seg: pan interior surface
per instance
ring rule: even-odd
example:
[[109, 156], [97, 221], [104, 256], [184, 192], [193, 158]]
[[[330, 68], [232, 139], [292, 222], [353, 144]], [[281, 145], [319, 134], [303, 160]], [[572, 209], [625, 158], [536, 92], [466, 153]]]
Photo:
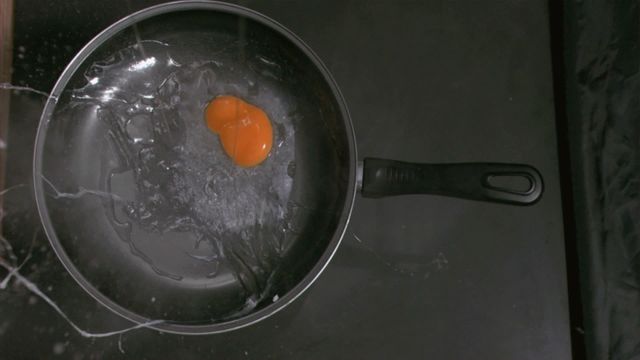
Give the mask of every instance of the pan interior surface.
[[[315, 278], [338, 245], [350, 208], [353, 194], [354, 152], [350, 121], [338, 92], [322, 67], [297, 39], [255, 14], [234, 8], [204, 6], [158, 12], [115, 27], [94, 46], [83, 49], [53, 90], [58, 102], [49, 102], [43, 114], [36, 146], [35, 172], [36, 192], [41, 217], [54, 248], [75, 279], [102, 303], [132, 320], [163, 319], [183, 330], [253, 321], [261, 315], [283, 306]], [[272, 152], [262, 164], [249, 168], [237, 167], [224, 153], [216, 135], [207, 129], [202, 112], [209, 101], [219, 95], [234, 95], [263, 109], [272, 121], [274, 133]]]

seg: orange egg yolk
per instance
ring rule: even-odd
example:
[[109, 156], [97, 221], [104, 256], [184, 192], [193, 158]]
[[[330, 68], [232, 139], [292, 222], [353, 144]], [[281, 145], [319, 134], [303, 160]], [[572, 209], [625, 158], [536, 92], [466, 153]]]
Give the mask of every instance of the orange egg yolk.
[[206, 107], [205, 116], [208, 128], [219, 136], [223, 148], [227, 155], [238, 165], [248, 167], [258, 165], [266, 159], [272, 147], [273, 133], [271, 122], [263, 110], [236, 97], [227, 95], [214, 98]]

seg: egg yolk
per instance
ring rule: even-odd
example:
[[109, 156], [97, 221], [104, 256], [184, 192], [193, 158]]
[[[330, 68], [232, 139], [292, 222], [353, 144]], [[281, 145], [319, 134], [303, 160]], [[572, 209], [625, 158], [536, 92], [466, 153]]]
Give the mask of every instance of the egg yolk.
[[223, 148], [227, 155], [238, 165], [245, 167], [249, 167], [257, 165], [264, 161], [272, 148], [273, 134], [271, 123], [263, 110], [236, 97], [226, 95], [214, 98], [206, 107], [205, 116], [208, 128], [219, 136]]

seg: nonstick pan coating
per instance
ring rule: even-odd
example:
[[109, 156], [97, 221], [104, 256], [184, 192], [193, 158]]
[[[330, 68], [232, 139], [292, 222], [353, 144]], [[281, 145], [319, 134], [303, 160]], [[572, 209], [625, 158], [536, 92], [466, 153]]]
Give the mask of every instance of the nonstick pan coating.
[[[119, 314], [137, 322], [162, 319], [156, 328], [179, 333], [213, 333], [244, 326], [275, 312], [293, 300], [319, 275], [339, 244], [351, 210], [355, 190], [356, 154], [353, 132], [347, 109], [334, 81], [315, 55], [295, 36], [270, 19], [246, 9], [227, 4], [207, 2], [182, 2], [160, 5], [129, 16], [98, 35], [72, 61], [56, 85], [44, 111], [36, 143], [34, 178], [39, 212], [52, 245], [70, 273], [95, 298]], [[216, 137], [205, 128], [202, 112], [208, 100], [223, 93], [238, 96], [263, 108], [274, 123], [274, 149], [264, 164], [245, 170], [224, 157]]]

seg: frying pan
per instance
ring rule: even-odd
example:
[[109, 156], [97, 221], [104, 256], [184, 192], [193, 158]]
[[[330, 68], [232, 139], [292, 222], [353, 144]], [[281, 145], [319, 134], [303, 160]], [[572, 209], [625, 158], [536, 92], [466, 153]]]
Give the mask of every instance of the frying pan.
[[[248, 9], [220, 2], [183, 1], [159, 5], [137, 12], [110, 26], [87, 44], [70, 63], [57, 82], [43, 112], [36, 139], [34, 162], [34, 183], [38, 210], [49, 240], [66, 269], [89, 294], [117, 314], [138, 323], [161, 318], [153, 327], [163, 331], [187, 334], [220, 333], [252, 324], [284, 308], [312, 284], [328, 263], [343, 237], [357, 191], [367, 198], [406, 194], [433, 194], [516, 205], [534, 204], [542, 194], [542, 179], [538, 171], [527, 165], [489, 163], [415, 164], [369, 157], [358, 163], [354, 132], [345, 101], [326, 67], [305, 43], [274, 20]], [[274, 125], [274, 147], [266, 161], [253, 168], [236, 167], [222, 152], [217, 137], [206, 129], [202, 111], [211, 99], [223, 94], [237, 96], [265, 110]]]

